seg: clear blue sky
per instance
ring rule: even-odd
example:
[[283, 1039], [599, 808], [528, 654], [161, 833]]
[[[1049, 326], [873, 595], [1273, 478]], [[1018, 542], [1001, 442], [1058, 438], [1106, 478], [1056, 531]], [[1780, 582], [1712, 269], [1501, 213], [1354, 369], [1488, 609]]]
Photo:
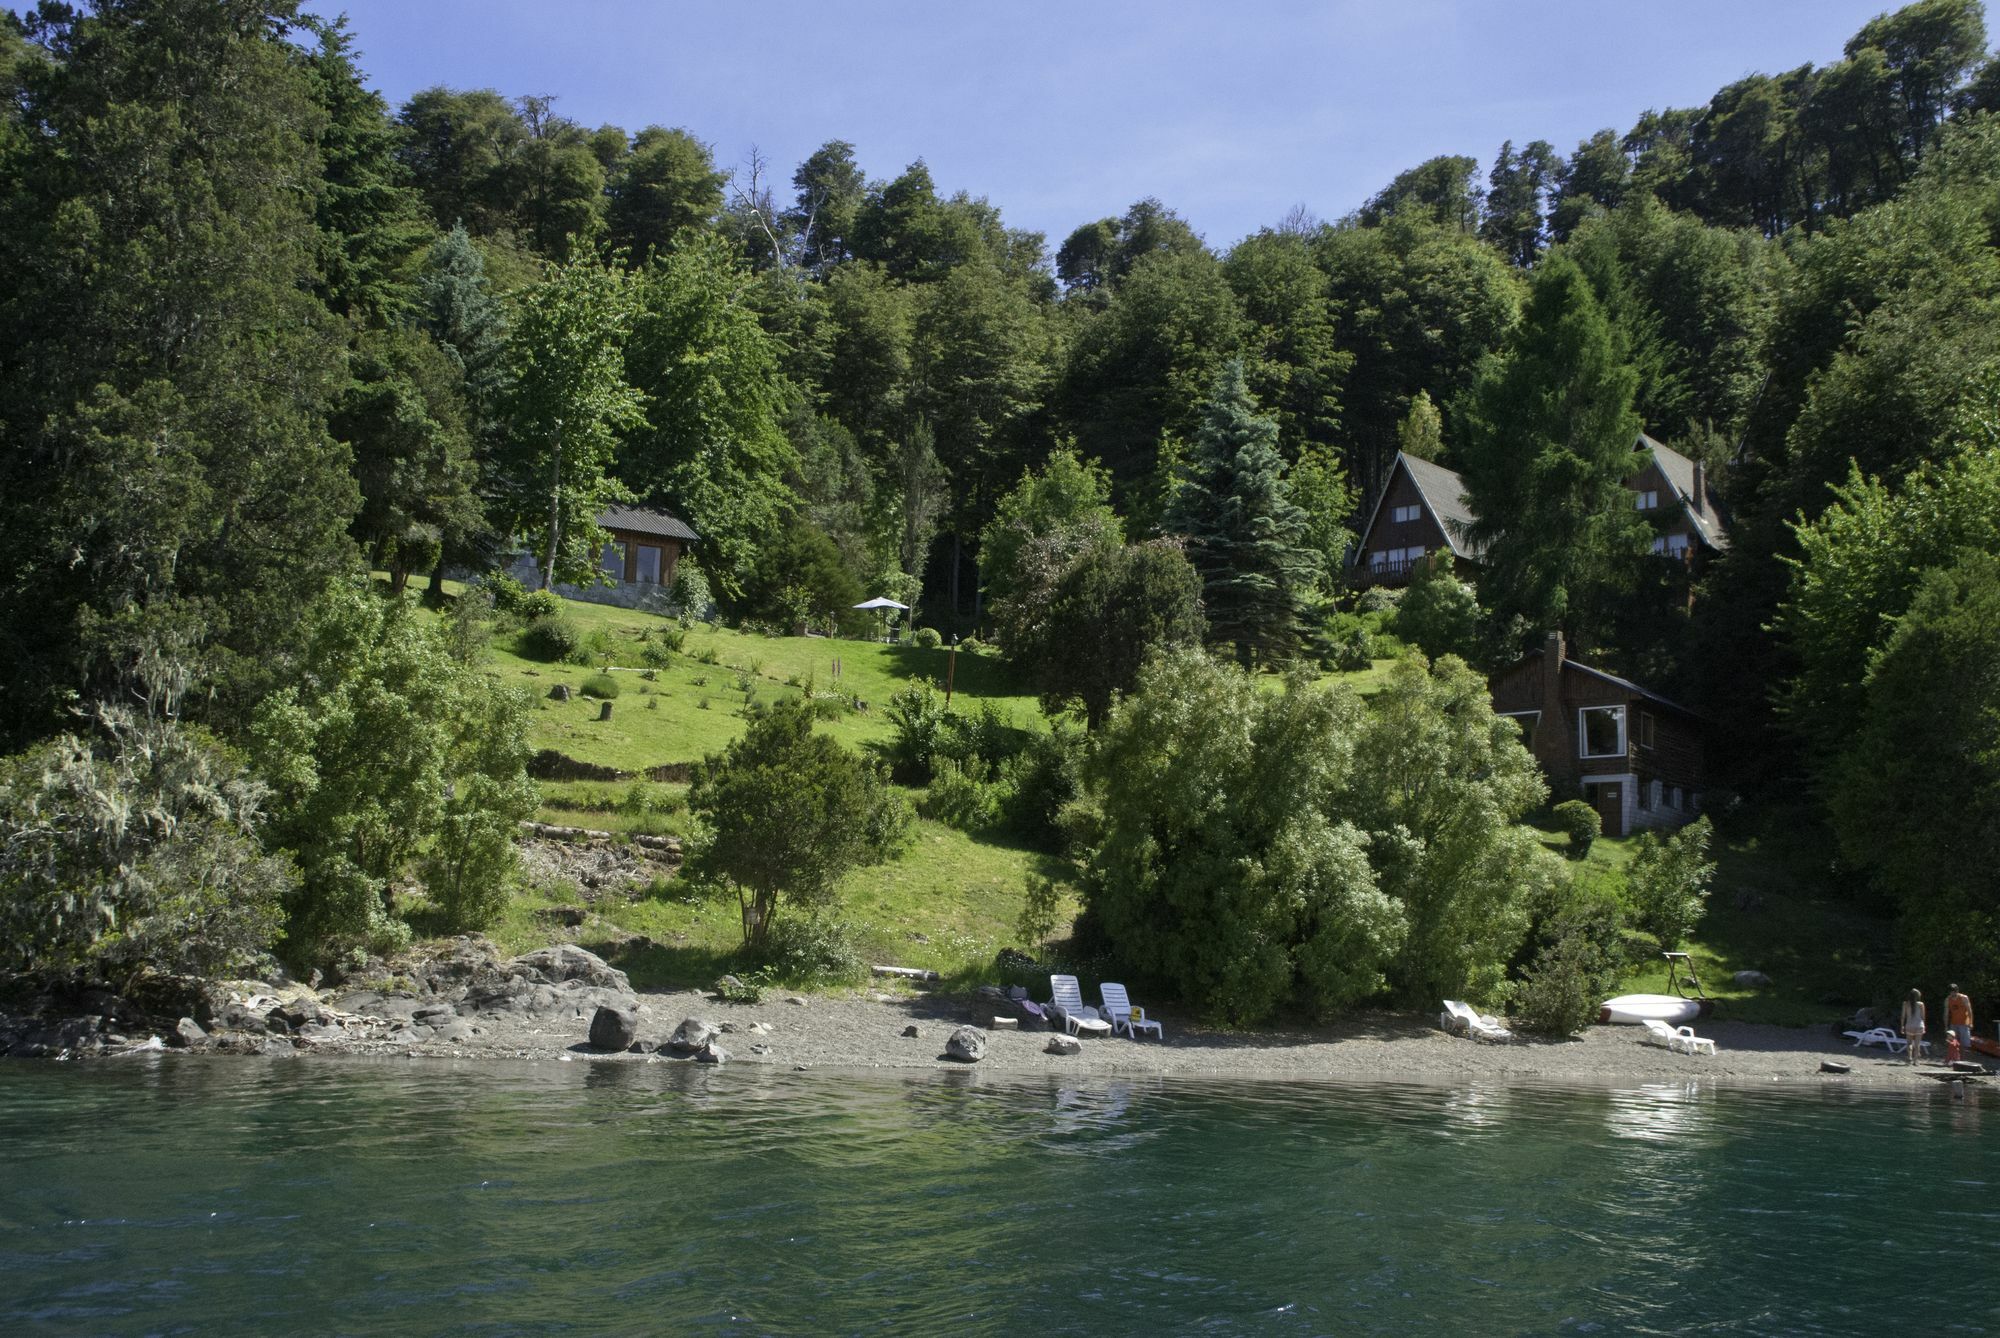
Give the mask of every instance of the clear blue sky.
[[710, 144], [724, 169], [741, 163], [754, 144], [774, 166], [781, 199], [795, 165], [827, 139], [848, 139], [871, 178], [889, 178], [921, 155], [942, 189], [989, 197], [1011, 225], [1045, 231], [1052, 247], [1079, 224], [1157, 195], [1220, 249], [1300, 205], [1329, 220], [1352, 210], [1399, 171], [1440, 153], [1474, 154], [1488, 164], [1501, 141], [1546, 138], [1565, 154], [1596, 128], [1626, 129], [1645, 108], [1699, 104], [1736, 77], [1838, 60], [1844, 42], [1885, 0], [1691, 0], [1645, 4], [1613, 0], [1235, 0], [1071, 0], [1062, 4], [747, 0], [307, 0], [314, 13], [348, 13], [369, 81], [395, 105], [431, 84], [557, 96], [557, 111], [587, 125], [681, 126]]

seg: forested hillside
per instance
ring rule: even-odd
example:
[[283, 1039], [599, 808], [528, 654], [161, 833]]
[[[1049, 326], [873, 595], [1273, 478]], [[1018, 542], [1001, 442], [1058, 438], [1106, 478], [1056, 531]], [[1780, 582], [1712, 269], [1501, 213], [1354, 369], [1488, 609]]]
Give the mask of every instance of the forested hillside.
[[[442, 621], [362, 593], [371, 566], [443, 602], [445, 573], [487, 574], [522, 541], [557, 582], [591, 579], [609, 503], [669, 509], [702, 536], [689, 573], [726, 620], [783, 633], [838, 624], [864, 596], [895, 596], [940, 635], [995, 642], [1046, 704], [1148, 756], [1137, 712], [1112, 720], [1152, 651], [1205, 645], [1250, 670], [1359, 666], [1409, 645], [1490, 671], [1560, 628], [1580, 655], [1686, 702], [1714, 720], [1722, 821], [1823, 825], [1846, 894], [1900, 912], [1911, 953], [2000, 988], [2000, 70], [1978, 0], [1922, 0], [1867, 23], [1834, 62], [1742, 78], [1698, 106], [1661, 108], [1565, 148], [1519, 125], [1505, 143], [1413, 165], [1338, 220], [1291, 215], [1245, 238], [1204, 238], [1157, 198], [1051, 238], [1008, 226], [1002, 201], [940, 192], [921, 158], [879, 178], [837, 137], [797, 165], [725, 161], [669, 101], [653, 126], [578, 125], [557, 98], [435, 86], [394, 107], [369, 90], [349, 35], [280, 0], [104, 0], [0, 20], [0, 738], [9, 750], [0, 879], [19, 963], [71, 962], [156, 955], [139, 922], [198, 968], [283, 940], [300, 963], [382, 930], [410, 870], [468, 889], [505, 879], [513, 821], [533, 809], [519, 709]], [[1350, 550], [1400, 451], [1455, 469], [1479, 518], [1482, 572], [1434, 572], [1403, 618], [1356, 607]], [[1727, 553], [1700, 567], [1660, 555], [1620, 483], [1641, 430], [1701, 464], [1731, 523]], [[1446, 977], [1378, 916], [1365, 924], [1367, 970], [1312, 977], [1325, 1000], [1424, 994]], [[1524, 789], [1496, 809], [1510, 823], [1535, 806]]]

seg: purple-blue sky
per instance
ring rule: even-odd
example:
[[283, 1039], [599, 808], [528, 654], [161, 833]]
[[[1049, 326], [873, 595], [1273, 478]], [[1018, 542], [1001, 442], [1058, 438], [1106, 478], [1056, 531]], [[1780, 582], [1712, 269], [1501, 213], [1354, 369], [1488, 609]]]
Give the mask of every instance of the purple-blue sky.
[[588, 125], [680, 126], [712, 145], [721, 167], [739, 166], [754, 144], [773, 165], [781, 199], [795, 165], [827, 139], [848, 139], [871, 178], [889, 178], [921, 155], [944, 193], [963, 189], [996, 203], [1010, 225], [1045, 231], [1053, 248], [1075, 226], [1155, 195], [1221, 248], [1297, 206], [1330, 220], [1351, 211], [1399, 171], [1440, 153], [1472, 153], [1488, 165], [1501, 140], [1549, 139], [1564, 155], [1596, 128], [1626, 129], [1645, 108], [1699, 104], [1736, 77], [1838, 60], [1843, 44], [1885, 0], [1691, 0], [1646, 4], [1584, 0], [1236, 0], [1079, 0], [1049, 5], [858, 0], [816, 4], [618, 0], [307, 0], [310, 11], [348, 14], [368, 80], [395, 105], [430, 84], [557, 96], [556, 111]]

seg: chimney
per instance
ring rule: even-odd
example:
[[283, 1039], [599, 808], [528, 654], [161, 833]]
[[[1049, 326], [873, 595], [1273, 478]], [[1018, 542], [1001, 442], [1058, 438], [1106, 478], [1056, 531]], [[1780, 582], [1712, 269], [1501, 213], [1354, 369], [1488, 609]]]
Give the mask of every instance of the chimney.
[[1546, 639], [1541, 667], [1542, 727], [1537, 732], [1537, 738], [1554, 738], [1560, 735], [1559, 723], [1563, 720], [1560, 689], [1561, 671], [1566, 652], [1564, 637], [1558, 629], [1550, 632]]
[[1692, 507], [1698, 515], [1706, 512], [1706, 467], [1704, 461], [1696, 460], [1694, 463]]

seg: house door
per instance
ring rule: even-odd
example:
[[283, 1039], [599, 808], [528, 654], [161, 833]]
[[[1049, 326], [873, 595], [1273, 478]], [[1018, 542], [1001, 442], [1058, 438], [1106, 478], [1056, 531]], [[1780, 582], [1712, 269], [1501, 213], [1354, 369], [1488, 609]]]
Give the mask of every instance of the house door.
[[1595, 804], [1600, 818], [1602, 833], [1609, 837], [1621, 837], [1625, 835], [1623, 799], [1623, 785], [1617, 782], [1595, 784]]

